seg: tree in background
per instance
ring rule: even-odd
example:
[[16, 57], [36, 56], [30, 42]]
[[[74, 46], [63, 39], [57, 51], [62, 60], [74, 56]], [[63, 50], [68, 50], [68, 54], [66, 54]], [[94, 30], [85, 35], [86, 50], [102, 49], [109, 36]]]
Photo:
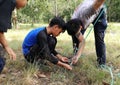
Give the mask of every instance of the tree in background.
[[120, 22], [120, 6], [119, 8], [120, 4], [120, 0], [108, 0], [107, 2], [106, 0], [107, 9], [108, 21], [111, 22]]
[[[29, 0], [28, 4], [27, 5], [23, 10], [22, 8], [19, 12], [18, 10], [18, 17], [19, 22], [30, 23], [33, 25], [33, 23], [39, 23], [44, 22], [48, 23], [52, 17], [57, 16], [62, 16], [66, 21], [70, 19], [72, 14], [73, 14], [74, 10], [78, 5], [80, 3], [82, 3], [80, 2], [84, 0]], [[111, 22], [120, 22], [120, 12], [119, 14], [120, 10], [119, 6], [120, 4], [120, 0], [108, 0], [106, 1], [107, 9], [108, 21]]]

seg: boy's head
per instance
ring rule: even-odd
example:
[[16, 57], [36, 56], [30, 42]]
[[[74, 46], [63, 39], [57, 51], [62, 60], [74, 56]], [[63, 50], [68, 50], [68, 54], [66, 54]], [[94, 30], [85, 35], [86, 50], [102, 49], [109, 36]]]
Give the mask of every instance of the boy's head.
[[81, 29], [82, 25], [81, 21], [78, 19], [72, 19], [70, 20], [66, 23], [65, 28], [66, 28], [69, 35], [74, 35]]
[[55, 17], [50, 21], [49, 26], [53, 28], [52, 33], [52, 35], [56, 37], [57, 36], [62, 32], [66, 31], [65, 30], [65, 21], [60, 17]]

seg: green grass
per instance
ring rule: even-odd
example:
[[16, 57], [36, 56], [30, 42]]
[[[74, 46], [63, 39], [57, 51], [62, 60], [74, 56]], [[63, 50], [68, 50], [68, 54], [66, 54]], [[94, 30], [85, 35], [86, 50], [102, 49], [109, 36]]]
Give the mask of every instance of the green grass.
[[[73, 66], [73, 70], [71, 71], [69, 71], [65, 69], [55, 65], [51, 64], [48, 66], [42, 65], [38, 67], [36, 65], [32, 65], [25, 62], [22, 54], [21, 49], [22, 42], [24, 38], [28, 32], [35, 27], [37, 27], [40, 25], [34, 25], [34, 27], [32, 28], [29, 24], [25, 25], [23, 24], [19, 24], [20, 28], [18, 29], [14, 29], [10, 30], [5, 34], [10, 46], [11, 46], [16, 53], [17, 55], [17, 60], [15, 61], [11, 61], [8, 56], [6, 56], [7, 58], [6, 64], [6, 68], [8, 68], [7, 72], [5, 73], [6, 77], [4, 78], [0, 78], [0, 85], [103, 85], [102, 82], [104, 81], [110, 84], [111, 82], [111, 76], [108, 70], [104, 70], [97, 68], [96, 57], [95, 47], [94, 42], [94, 36], [93, 32], [91, 32], [86, 40], [86, 45], [84, 50], [82, 54], [82, 56], [79, 60], [77, 65], [75, 66]], [[109, 23], [109, 25], [106, 31], [105, 42], [106, 42], [107, 58], [107, 65], [111, 66], [113, 74], [118, 74], [116, 73], [120, 72], [120, 57], [116, 57], [120, 54], [119, 52], [120, 48], [119, 42], [120, 44], [120, 40], [119, 38], [120, 34], [119, 31], [120, 33], [119, 27], [120, 29], [120, 24], [118, 23]], [[71, 37], [67, 35], [67, 32], [64, 33], [57, 37], [58, 41], [57, 45], [56, 50], [62, 54], [68, 57], [70, 57], [74, 54], [71, 53], [73, 52], [72, 45]], [[46, 78], [37, 78], [33, 75], [37, 72], [39, 72], [44, 74], [48, 77]], [[120, 79], [119, 77], [114, 75], [114, 85], [120, 85]], [[86, 36], [90, 28], [89, 27], [85, 35]]]

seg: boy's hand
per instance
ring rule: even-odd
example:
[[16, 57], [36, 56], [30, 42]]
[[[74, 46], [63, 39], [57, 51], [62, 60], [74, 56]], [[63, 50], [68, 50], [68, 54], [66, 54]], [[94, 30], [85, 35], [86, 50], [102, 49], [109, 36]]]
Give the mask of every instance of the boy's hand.
[[76, 56], [75, 56], [72, 58], [72, 62], [70, 63], [75, 64], [78, 62], [79, 58]]
[[61, 61], [66, 62], [68, 62], [68, 58], [66, 57], [61, 57]]
[[57, 54], [56, 56], [60, 61], [64, 62], [68, 62], [69, 59], [66, 57], [61, 56], [63, 55]]
[[10, 57], [10, 59], [15, 60], [16, 60], [16, 55], [12, 49], [8, 47], [6, 47], [6, 50]]
[[66, 64], [65, 63], [64, 67], [69, 70], [72, 70], [72, 67], [70, 65]]

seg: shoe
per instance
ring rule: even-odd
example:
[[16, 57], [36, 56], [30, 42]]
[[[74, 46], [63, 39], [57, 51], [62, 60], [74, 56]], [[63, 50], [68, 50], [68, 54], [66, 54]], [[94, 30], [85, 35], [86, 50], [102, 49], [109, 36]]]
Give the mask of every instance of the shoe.
[[97, 62], [97, 63], [96, 67], [102, 69], [103, 67], [104, 69], [106, 65], [105, 64], [101, 64]]

